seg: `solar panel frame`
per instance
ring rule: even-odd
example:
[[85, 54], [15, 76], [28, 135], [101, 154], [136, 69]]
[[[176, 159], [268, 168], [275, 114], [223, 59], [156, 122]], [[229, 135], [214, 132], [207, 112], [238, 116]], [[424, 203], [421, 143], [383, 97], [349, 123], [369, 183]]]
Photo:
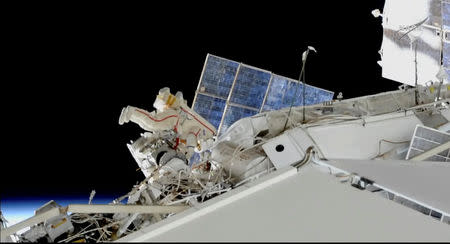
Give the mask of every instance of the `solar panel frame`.
[[[200, 105], [200, 103], [196, 103], [193, 108], [194, 110], [195, 111], [209, 122], [216, 128], [220, 125], [223, 115], [225, 111], [226, 100], [219, 97], [205, 95], [203, 94], [198, 94], [197, 99], [199, 101], [201, 101], [203, 106]], [[204, 104], [208, 104], [208, 107], [204, 106]]]
[[269, 93], [269, 90], [272, 84], [273, 78], [276, 75], [272, 74], [267, 87], [263, 100], [262, 104], [259, 110], [260, 114], [262, 112], [264, 107], [266, 103], [267, 97]]
[[240, 68], [236, 75], [234, 83], [233, 90], [231, 91], [230, 102], [237, 104], [245, 105], [259, 110], [263, 104], [264, 96], [267, 91], [269, 82], [271, 79], [273, 73], [244, 64], [241, 64]]
[[[199, 82], [197, 88], [194, 99], [193, 104], [195, 104], [196, 100], [196, 96], [198, 92], [211, 96], [215, 96], [223, 99], [227, 99], [229, 92], [230, 94], [231, 86], [227, 89], [227, 84], [229, 79], [227, 79], [227, 75], [226, 68], [225, 62], [228, 63], [228, 66], [237, 66], [235, 71], [230, 78], [232, 79], [231, 83], [233, 83], [237, 74], [238, 70], [240, 64], [237, 62], [208, 54], [205, 61]], [[217, 78], [215, 81], [219, 80], [218, 84], [223, 81], [225, 86], [222, 86], [222, 89], [229, 90], [223, 94], [222, 93], [221, 88], [216, 85], [218, 89], [209, 91], [207, 89], [211, 88], [205, 83], [209, 83], [205, 79], [205, 75], [207, 76], [208, 65], [212, 66], [210, 59], [219, 60], [223, 62], [223, 66], [224, 77], [213, 77]], [[231, 69], [231, 73], [233, 73], [232, 71]], [[220, 79], [223, 78], [223, 80]]]
[[242, 64], [240, 63], [237, 70], [236, 75], [235, 75], [233, 83], [229, 93], [228, 96], [225, 107], [223, 116], [222, 117], [219, 127], [218, 126], [217, 131], [217, 132], [219, 136], [222, 132], [223, 122], [226, 116], [227, 111], [229, 106], [231, 95], [232, 97], [232, 92], [233, 92], [236, 80]]
[[[260, 111], [263, 112], [267, 111], [280, 109], [288, 107], [292, 104], [292, 99], [295, 94], [296, 85], [298, 87], [296, 97], [294, 101], [293, 106], [302, 106], [303, 102], [303, 83], [293, 79], [279, 75], [273, 74], [271, 81], [266, 94], [266, 98], [262, 107]], [[322, 102], [331, 100], [334, 96], [334, 92], [328, 91], [324, 89], [312, 86], [306, 84], [307, 89], [306, 93], [308, 99], [308, 95], [311, 95], [310, 89], [314, 89], [315, 93], [314, 95], [309, 97], [313, 99], [313, 103], [306, 99], [306, 105], [310, 105], [315, 104]], [[274, 93], [280, 95], [282, 92], [282, 99], [277, 101], [283, 101], [277, 105], [283, 105], [275, 107], [271, 100], [273, 95], [271, 92], [272, 87], [276, 85], [277, 87]], [[283, 81], [287, 87], [283, 87], [282, 83], [280, 87], [280, 83]], [[324, 99], [316, 98], [318, 96], [322, 97]]]

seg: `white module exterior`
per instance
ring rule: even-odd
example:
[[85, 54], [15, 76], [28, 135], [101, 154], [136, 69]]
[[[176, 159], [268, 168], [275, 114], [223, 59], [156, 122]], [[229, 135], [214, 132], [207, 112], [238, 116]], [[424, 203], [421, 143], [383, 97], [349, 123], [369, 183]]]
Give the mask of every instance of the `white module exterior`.
[[[383, 12], [383, 42], [380, 51], [381, 56], [382, 76], [389, 79], [410, 85], [415, 86], [416, 75], [417, 73], [417, 83], [423, 85], [429, 81], [440, 81], [436, 78], [441, 66], [441, 53], [443, 47], [441, 38], [445, 38], [445, 35], [441, 34], [442, 26], [441, 1], [437, 0], [425, 0], [421, 1], [401, 0], [386, 0]], [[426, 20], [416, 28], [416, 25]], [[449, 82], [444, 79], [444, 83]]]
[[[395, 193], [399, 194], [403, 197], [418, 202], [422, 205], [446, 215], [450, 217], [450, 188], [445, 186], [450, 186], [450, 164], [447, 162], [417, 161], [413, 162], [404, 160], [360, 160], [338, 159], [333, 159], [326, 162], [331, 166], [341, 169], [347, 172], [351, 172], [374, 181], [376, 185]], [[419, 179], [427, 179], [425, 180], [417, 180]]]
[[[149, 242], [210, 241], [446, 241], [450, 240], [450, 231], [448, 225], [436, 221], [423, 214], [368, 192], [362, 191], [345, 184], [340, 184], [338, 180], [331, 176], [318, 171], [311, 165], [302, 169], [297, 173], [295, 168], [289, 167], [275, 172], [268, 176], [225, 194], [200, 205], [195, 209], [191, 209], [129, 235], [118, 241], [125, 241], [138, 242], [145, 241]], [[204, 210], [209, 208], [214, 208], [208, 211]]]
[[[406, 114], [400, 113], [387, 115], [380, 115], [365, 121], [360, 120], [332, 125], [319, 126], [308, 128], [308, 132], [322, 152], [325, 158], [369, 159], [375, 157], [378, 153], [379, 141], [383, 139], [397, 142], [410, 140], [415, 128], [417, 124], [423, 124], [413, 113]], [[382, 143], [380, 150], [387, 151], [397, 145], [396, 144]]]

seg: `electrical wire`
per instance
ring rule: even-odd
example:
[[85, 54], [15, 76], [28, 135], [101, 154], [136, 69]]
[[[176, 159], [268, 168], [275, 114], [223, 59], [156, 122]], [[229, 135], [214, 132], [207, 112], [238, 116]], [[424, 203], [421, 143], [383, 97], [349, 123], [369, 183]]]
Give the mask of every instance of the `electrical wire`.
[[266, 160], [268, 156], [265, 156], [261, 161], [251, 167], [240, 174], [235, 178], [238, 178], [254, 168], [259, 165]]
[[[232, 169], [234, 165], [235, 162], [234, 159], [241, 154], [251, 149], [258, 147], [263, 144], [266, 143], [266, 139], [259, 137], [254, 137], [254, 141], [256, 139], [260, 139], [261, 141], [261, 142], [241, 150], [243, 148], [244, 144], [245, 143], [243, 143], [236, 147], [234, 151], [230, 160], [231, 163], [229, 172], [229, 176], [227, 179], [228, 182], [231, 178], [232, 174]], [[239, 152], [238, 150], [239, 148]]]
[[306, 149], [305, 154], [305, 155], [303, 159], [297, 163], [293, 165], [292, 166], [298, 169], [303, 166], [307, 164], [310, 160], [311, 156], [311, 154], [314, 154], [314, 146], [310, 146]]
[[[299, 85], [300, 85], [301, 79], [304, 73], [306, 61], [306, 58], [302, 63], [302, 68], [299, 77], [298, 81], [299, 83], [296, 87], [293, 98], [292, 97], [291, 103], [288, 114], [283, 130], [283, 132], [286, 128], [288, 121], [289, 120], [293, 105], [295, 101], [295, 97], [296, 98]], [[305, 84], [303, 81], [303, 90], [305, 94], [305, 88], [306, 90]], [[305, 106], [304, 101], [304, 97], [303, 100], [303, 107]], [[309, 49], [306, 51], [309, 52]]]

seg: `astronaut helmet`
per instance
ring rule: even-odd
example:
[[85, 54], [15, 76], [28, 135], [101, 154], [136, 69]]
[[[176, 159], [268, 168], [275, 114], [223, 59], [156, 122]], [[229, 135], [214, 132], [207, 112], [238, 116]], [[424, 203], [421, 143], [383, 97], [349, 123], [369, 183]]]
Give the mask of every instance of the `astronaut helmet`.
[[181, 106], [184, 101], [182, 92], [178, 91], [174, 97], [174, 95], [170, 93], [170, 88], [166, 87], [165, 87], [161, 89], [160, 89], [159, 93], [157, 96], [153, 105], [157, 110], [161, 112], [164, 111], [169, 108], [177, 108]]

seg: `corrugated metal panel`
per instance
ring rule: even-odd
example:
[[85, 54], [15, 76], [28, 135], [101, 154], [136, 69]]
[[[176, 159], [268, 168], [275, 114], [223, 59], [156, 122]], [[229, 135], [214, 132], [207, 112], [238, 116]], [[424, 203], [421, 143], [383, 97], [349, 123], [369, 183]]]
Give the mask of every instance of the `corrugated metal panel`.
[[[407, 154], [406, 159], [409, 159], [440, 145], [446, 142], [450, 141], [450, 134], [427, 127], [421, 125], [417, 125]], [[450, 150], [446, 150], [425, 160], [430, 161], [441, 161], [446, 162], [450, 161]]]

